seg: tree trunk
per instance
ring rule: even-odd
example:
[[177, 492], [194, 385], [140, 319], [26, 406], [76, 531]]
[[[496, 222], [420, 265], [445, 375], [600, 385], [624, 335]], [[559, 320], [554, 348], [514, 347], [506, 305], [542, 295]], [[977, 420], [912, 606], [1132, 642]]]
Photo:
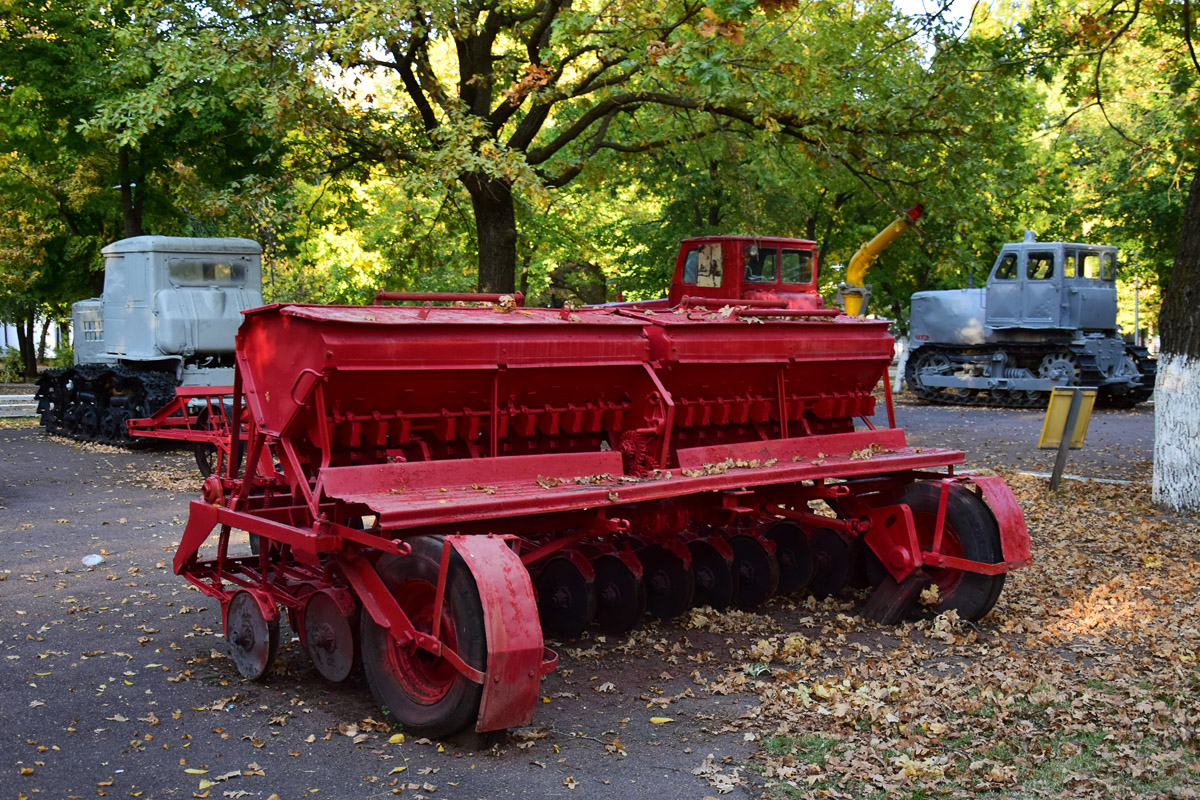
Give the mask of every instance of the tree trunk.
[[142, 210], [140, 202], [141, 189], [132, 173], [129, 156], [129, 151], [128, 147], [122, 147], [118, 154], [118, 163], [120, 187], [120, 194], [123, 217], [124, 236], [133, 237], [143, 235], [142, 222]]
[[18, 347], [22, 362], [24, 375], [27, 380], [37, 379], [37, 367], [34, 334], [34, 314], [32, 310], [16, 321], [16, 325], [18, 341]]
[[476, 173], [467, 173], [460, 178], [471, 198], [475, 218], [478, 243], [478, 291], [510, 293], [515, 291], [516, 267], [516, 238], [515, 207], [511, 184]]
[[40, 362], [46, 362], [46, 350], [48, 333], [52, 320], [47, 316], [43, 321], [40, 331], [37, 350], [37, 360]]
[[1172, 271], [1164, 296], [1159, 322], [1161, 341], [1155, 393], [1155, 446], [1153, 496], [1155, 502], [1172, 510], [1184, 512], [1200, 510], [1200, 169], [1198, 169], [1189, 191]]

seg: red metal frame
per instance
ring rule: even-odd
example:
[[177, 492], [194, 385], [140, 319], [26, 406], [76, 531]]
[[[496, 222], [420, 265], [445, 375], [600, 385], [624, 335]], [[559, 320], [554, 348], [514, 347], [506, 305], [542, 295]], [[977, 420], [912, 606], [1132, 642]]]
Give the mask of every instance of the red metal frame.
[[[235, 388], [231, 386], [213, 386], [209, 387], [178, 387], [174, 398], [147, 418], [131, 419], [126, 423], [131, 437], [209, 444], [216, 449], [218, 456], [218, 472], [225, 472], [230, 461], [232, 418], [237, 418], [237, 414], [228, 414], [226, 408], [235, 402]], [[241, 425], [240, 430], [242, 441], [246, 436], [245, 425]], [[192, 408], [202, 403], [204, 408], [193, 413]], [[201, 419], [207, 420], [207, 426], [201, 427]]]

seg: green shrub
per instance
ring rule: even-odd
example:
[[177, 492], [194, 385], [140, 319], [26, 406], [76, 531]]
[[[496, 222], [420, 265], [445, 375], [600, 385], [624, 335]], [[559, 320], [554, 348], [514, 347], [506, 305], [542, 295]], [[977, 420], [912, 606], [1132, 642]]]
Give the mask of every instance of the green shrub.
[[48, 363], [51, 368], [60, 368], [72, 366], [74, 362], [73, 348], [71, 344], [64, 342], [58, 347], [54, 356], [50, 359]]
[[17, 381], [22, 379], [23, 375], [23, 361], [20, 353], [18, 349], [11, 347], [6, 347], [0, 359], [0, 380], [6, 383]]

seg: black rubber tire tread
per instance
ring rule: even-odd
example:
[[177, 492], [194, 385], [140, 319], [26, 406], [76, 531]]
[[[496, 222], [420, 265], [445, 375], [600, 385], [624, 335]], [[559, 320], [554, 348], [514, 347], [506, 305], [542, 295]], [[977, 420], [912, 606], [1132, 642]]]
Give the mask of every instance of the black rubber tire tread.
[[[991, 564], [1002, 562], [1002, 555], [999, 530], [994, 517], [983, 501], [967, 489], [953, 485], [947, 500], [945, 523], [957, 536], [965, 559]], [[963, 572], [959, 581], [952, 591], [942, 597], [937, 611], [956, 610], [961, 618], [976, 621], [987, 615], [997, 602], [1006, 578], [1004, 573], [992, 576], [977, 573]], [[916, 482], [906, 486], [897, 493], [892, 502], [909, 506], [918, 520], [923, 517], [931, 524], [936, 517], [940, 495], [940, 485], [932, 482]]]
[[[384, 713], [402, 725], [403, 730], [414, 735], [435, 738], [445, 737], [472, 725], [478, 716], [483, 687], [458, 674], [446, 694], [433, 703], [427, 703], [412, 695], [391, 656], [390, 634], [373, 620], [370, 613], [361, 613], [360, 645], [364, 670], [370, 690]], [[478, 589], [470, 572], [457, 552], [452, 551], [448, 570], [444, 607], [454, 624], [459, 657], [475, 669], [486, 670], [487, 645], [482, 606]], [[405, 580], [420, 580], [436, 586], [443, 543], [441, 536], [420, 536], [407, 540], [413, 548], [409, 556], [383, 555], [375, 565], [382, 579], [395, 591]]]

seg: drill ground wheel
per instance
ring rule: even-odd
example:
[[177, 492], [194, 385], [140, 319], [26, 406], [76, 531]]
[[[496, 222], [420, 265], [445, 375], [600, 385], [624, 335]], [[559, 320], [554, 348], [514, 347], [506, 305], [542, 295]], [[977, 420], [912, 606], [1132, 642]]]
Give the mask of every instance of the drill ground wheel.
[[258, 680], [268, 672], [276, 658], [280, 643], [279, 620], [266, 620], [256, 599], [248, 591], [238, 591], [230, 600], [226, 618], [225, 635], [230, 645], [231, 657], [240, 674], [249, 680]]
[[[404, 730], [418, 736], [443, 737], [469, 726], [477, 717], [483, 688], [464, 677], [448, 661], [410, 643], [402, 644], [367, 613], [361, 615], [361, 653], [368, 686], [383, 711], [402, 725]], [[412, 550], [409, 556], [383, 556], [376, 564], [377, 571], [417, 630], [431, 634], [443, 538], [423, 535], [409, 540]], [[455, 651], [470, 667], [485, 671], [487, 650], [483, 611], [478, 589], [466, 565], [456, 551], [451, 553], [441, 613], [439, 637], [443, 645]]]
[[628, 632], [635, 626], [646, 609], [647, 602], [645, 586], [641, 577], [637, 576], [629, 566], [616, 555], [606, 554], [599, 557], [594, 561], [596, 606], [595, 622], [605, 631], [616, 634]]
[[349, 676], [357, 660], [357, 632], [358, 624], [357, 613], [346, 615], [331, 595], [323, 590], [310, 596], [304, 607], [302, 622], [304, 647], [318, 673], [331, 682], [340, 682]]
[[823, 599], [842, 590], [849, 580], [851, 568], [851, 553], [849, 545], [837, 532], [829, 528], [816, 528], [810, 537], [814, 566], [810, 588], [814, 596]]
[[597, 602], [594, 580], [584, 575], [573, 561], [565, 557], [558, 557], [549, 560], [537, 576], [536, 583], [540, 621], [544, 632], [552, 636], [563, 638], [576, 638], [584, 632], [595, 617]]
[[743, 535], [733, 537], [728, 541], [734, 552], [734, 571], [737, 576], [737, 589], [734, 596], [735, 603], [741, 608], [748, 609], [760, 606], [775, 593], [779, 583], [779, 567], [775, 554], [771, 552], [766, 544], [756, 537]]
[[778, 591], [784, 593], [798, 592], [808, 587], [812, 580], [814, 567], [812, 548], [804, 531], [792, 522], [780, 522], [769, 528], [766, 537], [775, 544], [775, 554], [779, 567], [779, 582]]
[[[1000, 563], [1002, 554], [998, 525], [984, 502], [972, 492], [960, 486], [952, 485], [947, 500], [944, 529], [939, 553], [989, 564]], [[1004, 585], [1005, 575], [985, 575], [957, 569], [926, 567], [926, 571], [938, 588], [940, 600], [937, 611], [955, 609], [963, 619], [978, 620], [987, 614], [995, 604]], [[932, 552], [932, 547], [941, 487], [936, 483], [918, 482], [904, 487], [892, 502], [907, 504], [912, 511], [918, 539], [923, 552]]]
[[695, 585], [692, 573], [679, 555], [659, 545], [650, 545], [638, 551], [637, 555], [643, 566], [643, 578], [647, 593], [647, 609], [652, 616], [663, 620], [675, 618], [692, 605]]
[[702, 540], [693, 540], [687, 544], [692, 557], [691, 569], [694, 582], [694, 590], [693, 603], [698, 606], [710, 606], [716, 610], [725, 610], [733, 600], [737, 584], [733, 561], [728, 559], [709, 542]]

